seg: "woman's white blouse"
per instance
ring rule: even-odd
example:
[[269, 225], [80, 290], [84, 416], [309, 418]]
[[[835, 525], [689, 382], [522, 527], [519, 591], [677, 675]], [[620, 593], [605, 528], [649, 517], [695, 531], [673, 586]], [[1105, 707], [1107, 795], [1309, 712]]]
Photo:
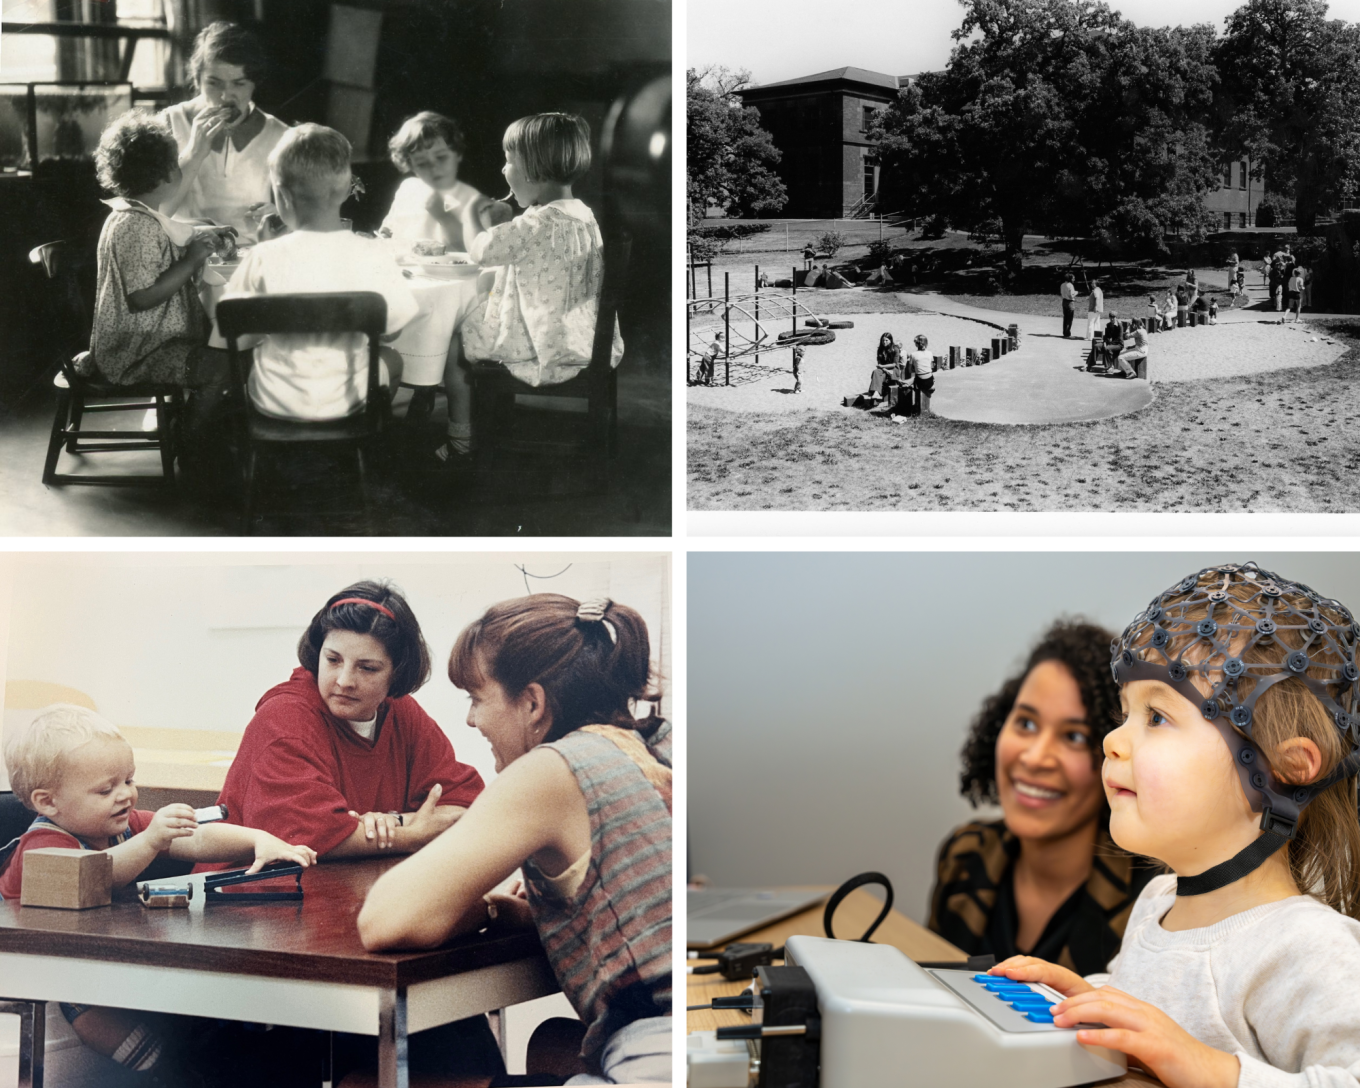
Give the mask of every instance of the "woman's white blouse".
[[[268, 165], [268, 157], [289, 127], [264, 111], [259, 111], [265, 120], [264, 129], [241, 150], [237, 150], [230, 138], [226, 139], [222, 151], [210, 151], [200, 166], [177, 214], [185, 218], [206, 218], [234, 227], [244, 237], [255, 237], [256, 225], [245, 218], [251, 205], [273, 201]], [[204, 107], [199, 98], [169, 107], [164, 114], [182, 153], [189, 146], [193, 117]]]

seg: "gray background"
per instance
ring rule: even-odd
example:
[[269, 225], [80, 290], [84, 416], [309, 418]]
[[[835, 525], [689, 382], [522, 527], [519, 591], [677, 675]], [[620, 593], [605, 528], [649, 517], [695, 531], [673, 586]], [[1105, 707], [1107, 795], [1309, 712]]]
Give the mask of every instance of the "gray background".
[[837, 883], [865, 869], [885, 872], [894, 882], [898, 910], [924, 923], [937, 848], [950, 829], [976, 813], [959, 795], [960, 748], [980, 702], [1017, 669], [1044, 628], [1056, 617], [1082, 615], [1118, 633], [1151, 598], [1186, 575], [1209, 565], [1249, 559], [1360, 610], [1360, 557], [1353, 553], [1261, 553], [1225, 549], [1217, 552], [1099, 553], [690, 553], [688, 560], [688, 766], [689, 868], [721, 885]]

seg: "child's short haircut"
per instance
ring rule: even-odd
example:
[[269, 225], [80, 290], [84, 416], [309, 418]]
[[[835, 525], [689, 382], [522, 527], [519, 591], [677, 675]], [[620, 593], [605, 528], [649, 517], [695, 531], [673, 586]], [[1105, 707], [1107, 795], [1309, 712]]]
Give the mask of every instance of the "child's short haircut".
[[410, 156], [417, 151], [429, 148], [434, 141], [442, 138], [449, 149], [460, 156], [465, 153], [466, 143], [462, 130], [455, 120], [433, 111], [422, 111], [406, 119], [390, 140], [388, 145], [391, 160], [401, 173], [412, 173]]
[[371, 635], [383, 645], [394, 667], [387, 695], [394, 699], [413, 693], [429, 679], [431, 672], [429, 652], [417, 620], [401, 592], [389, 583], [365, 580], [349, 586], [332, 595], [325, 606], [317, 612], [299, 641], [297, 648], [299, 663], [315, 677], [318, 673], [321, 649], [328, 633], [333, 630], [342, 630]]
[[520, 160], [529, 179], [536, 182], [573, 183], [587, 172], [591, 164], [590, 130], [586, 121], [577, 115], [562, 113], [542, 113], [518, 119], [507, 128], [503, 140], [503, 150], [508, 154], [513, 154]]
[[137, 196], [152, 191], [169, 178], [178, 165], [178, 146], [168, 126], [150, 113], [133, 109], [111, 122], [101, 135], [95, 155], [96, 168], [99, 181], [108, 190], [121, 197]]
[[31, 796], [34, 790], [55, 788], [60, 782], [64, 762], [68, 754], [85, 744], [100, 737], [117, 740], [124, 740], [118, 729], [109, 721], [90, 709], [70, 704], [53, 704], [40, 711], [29, 724], [6, 736], [4, 747], [4, 759], [13, 792], [27, 808], [32, 809]]
[[320, 204], [328, 202], [339, 192], [347, 193], [351, 180], [351, 144], [340, 132], [311, 122], [289, 128], [269, 156], [270, 176], [277, 187], [286, 188], [295, 199], [303, 203]]

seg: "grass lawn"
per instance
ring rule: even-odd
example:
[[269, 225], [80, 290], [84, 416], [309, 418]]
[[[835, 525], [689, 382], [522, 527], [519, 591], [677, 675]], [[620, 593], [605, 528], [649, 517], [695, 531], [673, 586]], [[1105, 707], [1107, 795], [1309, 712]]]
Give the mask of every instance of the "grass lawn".
[[893, 422], [850, 411], [738, 415], [689, 405], [688, 507], [697, 510], [812, 510], [1352, 512], [1360, 509], [1360, 321], [1329, 323], [1328, 331], [1350, 345], [1345, 355], [1332, 365], [1228, 379], [1160, 385], [1156, 401], [1139, 413], [1099, 422], [1035, 426], [1003, 426], [927, 418]]

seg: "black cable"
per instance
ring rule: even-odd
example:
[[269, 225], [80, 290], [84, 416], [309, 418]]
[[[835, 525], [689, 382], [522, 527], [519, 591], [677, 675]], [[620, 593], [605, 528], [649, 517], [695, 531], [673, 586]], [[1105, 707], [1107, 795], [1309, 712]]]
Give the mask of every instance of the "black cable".
[[867, 884], [877, 884], [885, 887], [886, 895], [884, 905], [877, 918], [857, 940], [861, 942], [868, 942], [870, 937], [884, 920], [890, 911], [894, 900], [894, 891], [889, 878], [878, 872], [865, 872], [851, 878], [840, 885], [828, 900], [824, 913], [823, 921], [825, 934], [828, 938], [837, 939], [833, 931], [832, 922], [836, 910], [849, 893]]

